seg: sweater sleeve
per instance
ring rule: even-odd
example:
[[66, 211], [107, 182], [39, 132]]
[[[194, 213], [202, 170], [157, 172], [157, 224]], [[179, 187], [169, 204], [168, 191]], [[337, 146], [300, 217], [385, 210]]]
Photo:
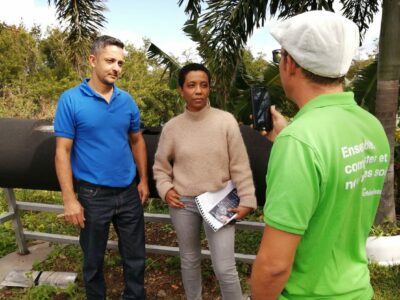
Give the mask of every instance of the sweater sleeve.
[[229, 123], [227, 138], [229, 158], [229, 166], [231, 178], [236, 185], [241, 206], [256, 208], [257, 204], [255, 194], [255, 189], [248, 156], [240, 131], [239, 126], [235, 119], [231, 115], [231, 120]]
[[157, 149], [154, 160], [153, 171], [154, 179], [156, 182], [156, 187], [159, 195], [161, 199], [165, 200], [166, 193], [175, 186], [172, 184], [173, 172], [172, 168], [173, 154], [173, 146], [172, 137], [168, 136], [168, 131], [166, 127], [164, 127], [161, 133]]

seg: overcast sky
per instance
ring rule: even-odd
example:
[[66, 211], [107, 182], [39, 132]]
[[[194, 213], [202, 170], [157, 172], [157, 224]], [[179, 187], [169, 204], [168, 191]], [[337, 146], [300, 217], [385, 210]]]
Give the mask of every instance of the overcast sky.
[[[177, 0], [110, 0], [105, 3], [108, 9], [105, 15], [108, 22], [102, 33], [112, 35], [119, 38], [125, 42], [129, 42], [138, 47], [142, 45], [142, 38], [148, 38], [155, 44], [164, 51], [179, 57], [185, 50], [194, 53], [196, 46], [182, 31], [182, 27], [187, 18], [184, 12], [184, 8], [177, 5]], [[55, 12], [54, 8], [48, 6], [48, 0], [0, 0], [0, 21], [4, 21], [8, 24], [18, 24], [22, 23], [29, 28], [34, 24], [40, 24], [44, 30], [47, 26], [57, 26], [58, 23], [55, 18]], [[260, 52], [265, 53], [267, 58], [271, 58], [270, 52], [280, 46], [275, 41], [269, 34], [269, 28], [276, 20], [267, 20], [264, 27], [255, 31], [248, 44], [248, 46], [254, 55]], [[379, 35], [381, 14], [378, 14], [375, 18], [374, 22], [365, 37], [365, 41], [361, 53], [371, 52], [375, 47], [376, 41]]]

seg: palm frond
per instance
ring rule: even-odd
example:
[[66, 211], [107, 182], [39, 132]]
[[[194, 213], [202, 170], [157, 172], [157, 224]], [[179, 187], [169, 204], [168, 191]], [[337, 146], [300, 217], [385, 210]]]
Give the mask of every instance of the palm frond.
[[97, 36], [106, 23], [106, 19], [103, 13], [106, 9], [105, 0], [48, 0], [49, 5], [53, 3], [56, 9], [57, 19], [61, 22], [66, 24], [67, 41], [69, 45], [70, 53], [73, 64], [79, 73], [82, 69], [90, 50], [93, 39]]
[[361, 40], [365, 33], [369, 29], [369, 24], [373, 22], [374, 15], [379, 11], [381, 1], [377, 0], [343, 0], [339, 1], [344, 5], [342, 11], [344, 16], [352, 20], [359, 27]]
[[249, 116], [251, 113], [251, 95], [250, 90], [252, 86], [260, 86], [267, 87], [271, 100], [272, 104], [276, 105], [281, 110], [283, 114], [289, 117], [293, 117], [297, 113], [298, 109], [294, 103], [287, 98], [281, 84], [279, 73], [279, 68], [277, 64], [270, 62], [272, 63], [268, 63], [262, 78], [254, 78], [248, 74], [243, 64], [239, 67], [233, 87], [231, 91], [231, 102], [232, 110], [237, 119], [246, 124], [251, 123]]
[[324, 10], [333, 11], [333, 4], [334, 0], [304, 0], [290, 1], [272, 0], [270, 6], [270, 13], [272, 17], [276, 15], [280, 18], [285, 19], [291, 17], [300, 13], [312, 10]]
[[377, 58], [372, 63], [361, 69], [355, 74], [355, 78], [352, 83], [353, 87], [353, 91], [355, 96], [356, 102], [361, 106], [367, 109], [373, 113], [375, 108], [375, 103], [377, 87]]
[[246, 124], [250, 124], [249, 116], [251, 113], [250, 90], [250, 84], [248, 84], [256, 79], [249, 75], [243, 62], [241, 62], [238, 67], [234, 81], [232, 87], [230, 91], [230, 101], [229, 103], [230, 107], [230, 111], [235, 115], [236, 119]]
[[194, 41], [199, 45], [197, 49], [212, 73], [215, 77], [215, 84], [214, 88], [217, 98], [218, 108], [227, 109], [229, 98], [230, 90], [235, 80], [235, 74], [241, 61], [241, 54], [245, 44], [246, 36], [243, 31], [233, 26], [239, 26], [239, 23], [235, 25], [231, 22], [231, 15], [239, 12], [234, 8], [241, 5], [241, 1], [229, 1], [224, 0], [220, 1], [208, 1], [208, 6], [206, 10], [199, 20], [192, 20], [191, 23], [186, 23], [185, 30]]
[[[200, 16], [201, 12], [201, 3], [205, 1], [203, 0], [188, 0], [188, 2], [185, 9], [185, 13], [189, 16], [191, 20], [196, 19]], [[178, 3], [179, 8], [183, 4], [184, 0], [179, 0]]]
[[199, 28], [197, 23], [197, 19], [193, 19], [195, 20], [190, 20], [186, 21], [183, 27], [183, 30], [188, 37], [194, 42], [198, 44], [197, 49], [200, 55], [203, 59], [208, 57], [213, 54], [207, 43], [207, 35], [203, 34], [202, 33]]
[[268, 0], [222, 0], [218, 1], [210, 1], [209, 5], [204, 13], [201, 17], [201, 27], [207, 27], [210, 32], [210, 36], [214, 37], [214, 40], [220, 40], [222, 43], [228, 36], [227, 32], [233, 34], [232, 40], [245, 44], [248, 38], [253, 32], [254, 28], [257, 28], [263, 26], [266, 19], [266, 15]]
[[77, 45], [82, 41], [89, 40], [96, 36], [103, 27], [106, 22], [106, 19], [103, 13], [106, 9], [105, 0], [48, 0], [49, 4], [54, 3], [57, 13], [57, 18], [58, 20], [67, 24], [67, 30], [69, 34], [69, 39]]
[[147, 51], [147, 55], [149, 59], [153, 59], [157, 61], [157, 63], [165, 66], [164, 72], [162, 76], [167, 72], [168, 72], [169, 76], [169, 87], [173, 89], [177, 88], [178, 84], [178, 72], [181, 67], [181, 65], [173, 58], [169, 55], [167, 54], [154, 44], [152, 43], [151, 42]]
[[184, 24], [182, 29], [191, 39], [193, 41], [198, 43], [203, 41], [203, 39], [199, 30], [197, 26], [197, 19], [193, 19], [195, 20], [187, 20]]

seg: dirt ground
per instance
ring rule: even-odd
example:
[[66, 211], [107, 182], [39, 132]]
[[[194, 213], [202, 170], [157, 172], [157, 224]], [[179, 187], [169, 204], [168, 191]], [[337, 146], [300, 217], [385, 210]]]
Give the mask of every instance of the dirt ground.
[[[148, 254], [146, 259], [145, 280], [145, 286], [148, 300], [155, 300], [159, 299], [176, 300], [186, 299], [184, 295], [184, 291], [181, 278], [179, 257], [162, 255]], [[116, 250], [107, 250], [104, 271], [107, 288], [107, 299], [113, 300], [122, 299], [123, 287], [123, 276], [120, 256]], [[176, 234], [171, 224], [146, 223], [146, 244], [154, 244], [168, 246], [177, 246]], [[78, 277], [76, 282], [83, 296], [83, 283], [80, 270], [81, 266], [81, 254], [77, 248], [73, 255], [66, 253], [57, 257], [51, 265], [52, 271], [67, 271], [78, 272]], [[208, 300], [221, 300], [218, 284], [215, 276], [212, 270], [211, 261], [205, 258], [202, 262], [202, 273], [203, 299]], [[0, 291], [0, 299], [19, 299], [27, 297], [27, 290], [22, 290], [19, 288], [6, 288]], [[66, 292], [59, 292], [52, 298], [56, 300], [72, 299]], [[202, 245], [207, 248], [206, 240], [202, 240]]]

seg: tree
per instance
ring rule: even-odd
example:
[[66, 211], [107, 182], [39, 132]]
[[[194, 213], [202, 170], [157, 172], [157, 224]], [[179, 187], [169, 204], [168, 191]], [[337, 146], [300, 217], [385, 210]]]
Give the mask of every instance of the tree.
[[386, 178], [381, 201], [376, 219], [376, 223], [382, 223], [385, 219], [392, 221], [396, 221], [394, 183], [394, 155], [395, 139], [396, 117], [398, 113], [399, 86], [400, 72], [400, 0], [384, 0], [382, 10], [382, 19], [379, 46], [377, 91], [375, 113], [378, 118], [382, 123], [388, 137], [391, 151], [390, 166]]
[[166, 122], [172, 117], [182, 111], [183, 105], [177, 92], [174, 85], [172, 91], [169, 87], [177, 83], [163, 78], [164, 69], [160, 68], [154, 59], [146, 57], [146, 47], [137, 49], [132, 45], [127, 45], [125, 49], [127, 53], [125, 59], [122, 76], [119, 81], [119, 86], [129, 92], [134, 98], [141, 110], [141, 122], [147, 126], [158, 126]]
[[62, 80], [68, 77], [72, 76], [76, 78], [78, 74], [76, 74], [73, 64], [70, 59], [68, 42], [66, 38], [66, 33], [62, 32], [59, 28], [49, 28], [46, 33], [45, 38], [40, 40], [39, 44], [40, 52], [42, 53], [43, 57], [44, 64], [48, 67], [48, 69], [52, 70], [51, 75], [56, 77], [57, 80]]
[[[334, 0], [301, 0], [297, 1], [263, 0], [219, 0], [215, 1], [195, 0], [187, 0], [185, 11], [189, 17], [189, 22], [193, 24], [198, 24], [198, 30], [203, 36], [203, 43], [198, 45], [199, 52], [210, 51], [215, 53], [215, 57], [210, 57], [208, 64], [214, 72], [220, 72], [227, 80], [221, 80], [221, 84], [225, 87], [234, 81], [229, 81], [236, 70], [242, 54], [242, 50], [254, 28], [263, 26], [266, 19], [268, 6], [270, 15], [285, 19], [298, 13], [317, 9], [334, 11], [333, 4]], [[392, 154], [394, 145], [394, 129], [396, 118], [399, 86], [400, 53], [399, 42], [393, 45], [393, 41], [398, 41], [400, 37], [399, 0], [384, 0], [382, 8], [383, 12], [380, 41], [380, 50], [378, 64], [378, 83], [375, 114], [381, 121], [389, 138]], [[341, 0], [339, 2], [343, 5], [342, 14], [356, 23], [360, 30], [361, 39], [373, 20], [374, 15], [380, 10], [380, 0]], [[394, 196], [393, 157], [392, 157], [376, 222], [381, 222], [385, 219], [395, 221]], [[181, 5], [186, 1], [180, 0], [177, 4]]]
[[[49, 28], [44, 36], [39, 28], [35, 27], [28, 31], [22, 26], [10, 26], [0, 23], [0, 117], [9, 117], [53, 119], [57, 101], [61, 93], [67, 89], [79, 84], [79, 79], [68, 56], [66, 33], [58, 28]], [[133, 95], [142, 112], [141, 119], [146, 126], [158, 126], [166, 121], [183, 110], [183, 105], [176, 91], [171, 90], [168, 85], [168, 80], [160, 79], [164, 70], [158, 66], [155, 60], [146, 58], [146, 47], [137, 48], [128, 43], [125, 48], [126, 54], [122, 77], [117, 81], [119, 86]]]
[[265, 58], [264, 58], [262, 53], [258, 53], [256, 57], [252, 54], [250, 50], [246, 49], [243, 52], [242, 58], [243, 63], [246, 67], [248, 74], [254, 78], [257, 78], [262, 77], [263, 72], [267, 69], [268, 63]]
[[26, 80], [26, 78], [34, 73], [38, 65], [39, 56], [37, 51], [35, 51], [36, 45], [35, 41], [31, 34], [22, 26], [9, 26], [3, 23], [0, 23], [0, 62], [1, 60], [0, 69], [0, 91], [6, 86], [17, 80]]
[[73, 67], [70, 60], [66, 55], [64, 34], [58, 29], [53, 29], [49, 30], [45, 38], [41, 39], [41, 31], [39, 27], [34, 27], [29, 31], [22, 26], [9, 26], [5, 24], [0, 24], [0, 116], [30, 118], [36, 118], [53, 119], [56, 100], [63, 91], [78, 83], [77, 74], [73, 71]]
[[69, 51], [69, 55], [77, 72], [82, 76], [93, 39], [98, 36], [99, 32], [104, 26], [106, 19], [103, 13], [106, 9], [105, 0], [48, 0], [49, 5], [53, 3], [55, 5], [57, 18], [61, 23], [66, 24], [67, 42]]
[[[194, 40], [198, 42], [198, 50], [201, 56], [207, 58], [205, 62], [216, 77], [216, 89], [218, 93], [218, 102], [221, 108], [228, 109], [229, 90], [234, 81], [234, 75], [242, 59], [242, 53], [248, 39], [255, 27], [263, 26], [267, 16], [268, 0], [222, 0], [216, 1], [194, 0], [188, 0], [184, 11], [190, 16], [184, 27], [184, 31]], [[278, 15], [278, 18], [286, 18], [301, 12], [313, 9], [322, 9], [333, 10], [333, 0], [289, 1], [270, 0], [269, 5], [270, 16]], [[373, 20], [373, 16], [379, 9], [377, 4], [378, 0], [363, 1], [353, 0], [340, 0], [345, 6], [343, 13], [357, 23], [362, 33], [368, 28], [368, 23]], [[177, 5], [181, 5], [186, 1], [180, 0]], [[204, 3], [208, 4], [203, 10]]]
[[[215, 88], [219, 107], [227, 109], [231, 88], [235, 82], [237, 70], [241, 66], [243, 49], [254, 28], [263, 26], [266, 19], [268, 6], [270, 15], [280, 18], [286, 18], [302, 12], [318, 9], [334, 11], [333, 6], [334, 0], [301, 0], [295, 1], [269, 0], [188, 0], [185, 10], [189, 17], [184, 29], [199, 45], [198, 50], [202, 57], [207, 59], [206, 63], [212, 72], [217, 76]], [[400, 55], [399, 43], [395, 43], [394, 48], [390, 43], [390, 38], [397, 42], [400, 36], [399, 15], [399, 0], [383, 0], [383, 12], [380, 43], [380, 51], [378, 63], [378, 83], [375, 113], [382, 122], [388, 136], [393, 154], [394, 140], [394, 126], [396, 119], [398, 92]], [[103, 26], [105, 19], [102, 13], [105, 8], [103, 0], [49, 0], [49, 5], [52, 1], [56, 6], [58, 19], [69, 21], [69, 31], [72, 45], [77, 46], [72, 49], [87, 49], [87, 41], [91, 40], [96, 31]], [[358, 25], [362, 37], [380, 7], [380, 0], [338, 0], [343, 6], [342, 13]], [[378, 223], [384, 219], [394, 220], [395, 215], [394, 204], [393, 155], [391, 162], [377, 219]], [[74, 61], [79, 70], [81, 58], [86, 56], [80, 54]], [[185, 1], [179, 0], [177, 5], [181, 6]], [[202, 10], [205, 3], [206, 9]]]

